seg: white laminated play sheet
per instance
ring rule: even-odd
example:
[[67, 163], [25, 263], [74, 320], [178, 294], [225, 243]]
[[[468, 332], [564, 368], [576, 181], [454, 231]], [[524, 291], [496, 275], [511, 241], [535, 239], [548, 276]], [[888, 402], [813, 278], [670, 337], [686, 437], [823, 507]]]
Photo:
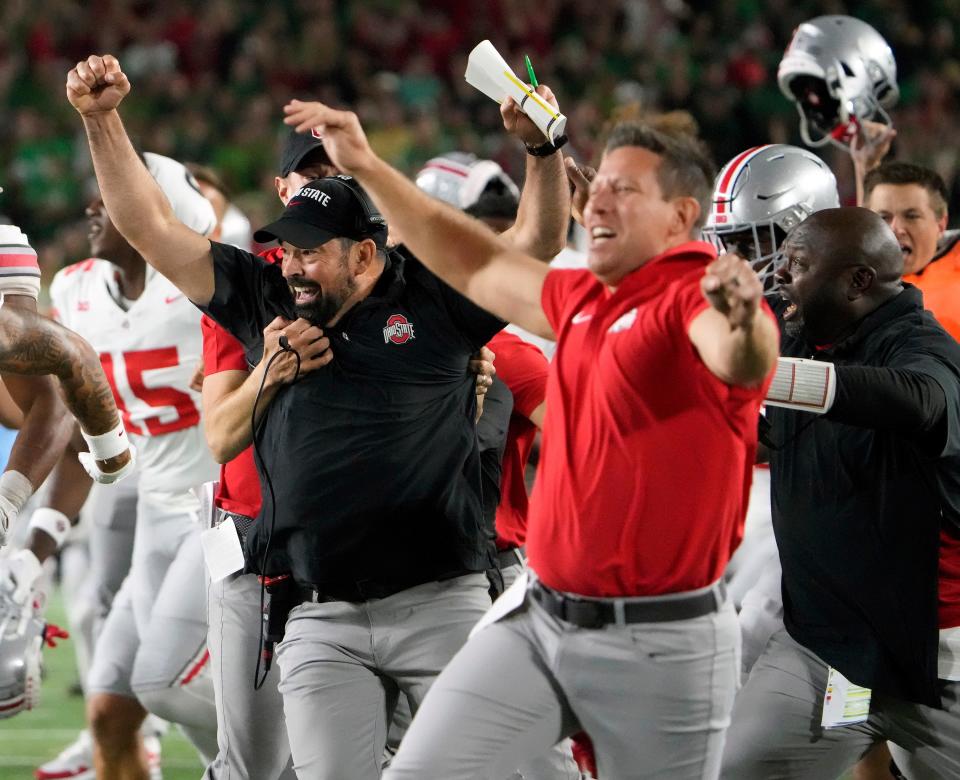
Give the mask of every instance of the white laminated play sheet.
[[245, 564], [245, 559], [233, 518], [229, 517], [217, 527], [208, 529], [201, 534], [201, 543], [206, 564], [212, 582], [216, 583], [228, 576], [242, 570]]

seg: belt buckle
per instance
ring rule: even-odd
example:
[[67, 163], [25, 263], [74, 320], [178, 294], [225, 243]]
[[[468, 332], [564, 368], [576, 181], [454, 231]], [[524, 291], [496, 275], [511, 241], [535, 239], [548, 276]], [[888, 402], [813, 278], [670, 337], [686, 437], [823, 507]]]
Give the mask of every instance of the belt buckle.
[[561, 603], [561, 616], [563, 620], [583, 628], [596, 629], [603, 627], [606, 622], [603, 618], [601, 606], [598, 602], [565, 598]]

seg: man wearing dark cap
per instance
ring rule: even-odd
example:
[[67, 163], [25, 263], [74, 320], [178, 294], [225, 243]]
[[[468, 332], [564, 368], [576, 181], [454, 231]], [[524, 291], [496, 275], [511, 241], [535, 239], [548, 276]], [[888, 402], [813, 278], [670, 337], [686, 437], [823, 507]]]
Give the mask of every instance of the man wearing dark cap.
[[771, 636], [736, 701], [724, 753], [722, 776], [731, 780], [838, 777], [877, 742], [889, 739], [898, 764], [910, 778], [960, 777], [960, 645], [957, 638], [960, 543], [960, 347], [924, 308], [920, 291], [901, 281], [903, 258], [898, 241], [880, 217], [866, 209], [827, 209], [814, 214], [789, 234], [783, 246], [784, 263], [777, 273], [783, 299], [778, 305], [784, 357], [812, 359], [835, 373], [835, 397], [822, 417], [782, 408], [768, 408], [773, 525], [781, 558], [785, 629]]
[[490, 530], [482, 522], [474, 412], [474, 380], [466, 371], [468, 360], [503, 324], [439, 281], [415, 261], [385, 254], [386, 226], [365, 195], [348, 176], [309, 181], [261, 236], [280, 239], [285, 253], [280, 268], [237, 248], [207, 241], [178, 222], [134, 152], [115, 109], [129, 88], [114, 57], [91, 57], [68, 75], [68, 96], [83, 118], [102, 194], [116, 226], [148, 261], [243, 343], [251, 365], [284, 340], [300, 354], [300, 369], [278, 377], [264, 366], [265, 387], [258, 406], [258, 467], [264, 492], [263, 509], [243, 542], [247, 570], [290, 582], [288, 595], [296, 599], [278, 652], [284, 708], [295, 766], [300, 777], [377, 779], [390, 711], [401, 694], [416, 709], [436, 675], [464, 642], [469, 630], [489, 605], [485, 572], [495, 561]]
[[[296, 776], [290, 764], [290, 750], [276, 674], [268, 675], [258, 689], [251, 684], [250, 660], [260, 653], [261, 584], [255, 574], [238, 572], [212, 583], [208, 593], [208, 639], [217, 705], [219, 753], [212, 767], [213, 776], [291, 780]], [[297, 363], [292, 353], [276, 358], [277, 336], [268, 337], [274, 351], [266, 351], [256, 367], [248, 364], [243, 344], [206, 314], [201, 320], [204, 348], [203, 417], [207, 441], [217, 461], [222, 464], [214, 499], [216, 524], [231, 520], [238, 528], [248, 529], [261, 509], [261, 493], [251, 443], [250, 415], [268, 361], [273, 360], [270, 377], [291, 379]], [[275, 185], [283, 206], [308, 181], [337, 173], [324, 152], [319, 137], [290, 131], [284, 136]], [[280, 264], [283, 254], [282, 247], [273, 247], [260, 254], [268, 262]]]

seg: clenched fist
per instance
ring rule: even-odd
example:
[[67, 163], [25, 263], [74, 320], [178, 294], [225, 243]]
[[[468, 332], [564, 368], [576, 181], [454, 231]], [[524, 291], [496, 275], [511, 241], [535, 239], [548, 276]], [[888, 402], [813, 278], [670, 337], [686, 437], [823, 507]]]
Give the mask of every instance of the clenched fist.
[[701, 281], [701, 291], [712, 307], [727, 317], [731, 329], [750, 326], [760, 305], [763, 292], [763, 287], [757, 275], [747, 261], [734, 254], [721, 254], [715, 261], [708, 266]]
[[126, 76], [121, 70], [119, 61], [112, 55], [92, 55], [80, 62], [68, 73], [66, 87], [67, 99], [81, 115], [89, 115], [113, 110], [119, 105], [130, 90], [130, 85]]

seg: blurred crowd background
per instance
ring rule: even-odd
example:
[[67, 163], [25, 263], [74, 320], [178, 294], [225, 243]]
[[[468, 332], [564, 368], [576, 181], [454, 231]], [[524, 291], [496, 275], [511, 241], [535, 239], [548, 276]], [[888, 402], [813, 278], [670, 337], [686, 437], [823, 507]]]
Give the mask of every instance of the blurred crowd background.
[[[893, 114], [898, 133], [895, 156], [935, 167], [953, 188], [953, 214], [960, 214], [960, 184], [957, 177], [960, 59], [955, 23], [960, 17], [960, 0], [706, 0], [156, 0], [1, 0], [0, 21], [0, 214], [22, 226], [39, 250], [46, 281], [60, 267], [88, 255], [83, 209], [93, 190], [81, 124], [63, 95], [66, 72], [88, 53], [116, 53], [134, 86], [121, 112], [142, 149], [212, 166], [224, 177], [234, 199], [256, 226], [279, 208], [273, 190], [283, 105], [290, 97], [315, 98], [358, 111], [377, 151], [409, 174], [434, 155], [458, 148], [496, 159], [519, 180], [523, 169], [523, 150], [503, 133], [497, 106], [463, 82], [466, 55], [477, 42], [488, 37], [518, 73], [523, 73], [523, 54], [529, 54], [542, 81], [553, 87], [569, 120], [570, 152], [583, 161], [596, 161], [606, 124], [617, 115], [679, 108], [691, 111], [720, 164], [745, 147], [768, 142], [798, 142], [796, 112], [776, 87], [776, 65], [797, 23], [823, 13], [849, 13], [874, 25], [893, 47], [898, 64], [901, 99]], [[848, 196], [852, 190], [849, 159], [823, 149]]]

